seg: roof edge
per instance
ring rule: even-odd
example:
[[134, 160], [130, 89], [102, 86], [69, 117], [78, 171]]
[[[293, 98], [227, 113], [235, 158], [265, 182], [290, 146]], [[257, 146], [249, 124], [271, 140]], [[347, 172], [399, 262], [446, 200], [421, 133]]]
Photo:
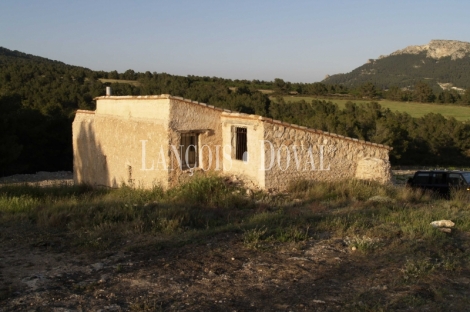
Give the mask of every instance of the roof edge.
[[[194, 105], [198, 105], [205, 108], [209, 108], [214, 110], [221, 111], [221, 117], [228, 117], [246, 119], [257, 120], [287, 127], [295, 128], [310, 132], [351, 141], [367, 145], [383, 148], [389, 150], [393, 150], [393, 148], [389, 146], [349, 137], [320, 130], [288, 123], [259, 115], [247, 114], [224, 109], [203, 103], [168, 94], [163, 94], [159, 95], [135, 96], [102, 96], [94, 98], [94, 100], [104, 100], [109, 99], [113, 100], [138, 99], [170, 99], [182, 101]], [[89, 111], [85, 111], [79, 110], [76, 112], [91, 112]]]
[[174, 97], [168, 94], [162, 94], [160, 95], [143, 95], [135, 96], [131, 95], [121, 96], [113, 96], [115, 95], [107, 96], [101, 96], [93, 98], [93, 100], [104, 100], [108, 99], [113, 100], [118, 100], [137, 99], [184, 99], [179, 97]]
[[94, 116], [95, 112], [95, 111], [88, 110], [84, 110], [78, 109], [77, 111], [76, 109], [76, 114], [78, 113], [89, 114], [93, 114]]
[[257, 115], [251, 115], [240, 113], [226, 113], [222, 113], [222, 117], [230, 118], [243, 119], [257, 120], [281, 126], [297, 129], [313, 133], [325, 135], [333, 138], [337, 138], [354, 142], [366, 145], [382, 148], [389, 150], [393, 150], [393, 148], [389, 146], [381, 144], [358, 139], [324, 131], [322, 130], [310, 128], [302, 126], [296, 124], [292, 124], [284, 122], [270, 118]]

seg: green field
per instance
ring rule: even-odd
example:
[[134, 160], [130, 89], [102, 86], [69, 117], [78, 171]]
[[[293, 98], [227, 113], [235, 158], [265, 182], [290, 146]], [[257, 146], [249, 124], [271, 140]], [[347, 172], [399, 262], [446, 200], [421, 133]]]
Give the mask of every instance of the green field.
[[[466, 106], [437, 104], [432, 104], [413, 102], [402, 102], [386, 100], [378, 100], [377, 102], [383, 107], [391, 110], [392, 111], [406, 112], [413, 117], [419, 118], [429, 113], [438, 113], [446, 117], [453, 117], [460, 121], [466, 121], [470, 119], [470, 106]], [[357, 104], [363, 104], [371, 102], [367, 100], [332, 99], [324, 99], [306, 96], [284, 96], [283, 98], [286, 103], [303, 100], [308, 102], [315, 99], [330, 101], [337, 104], [340, 108], [344, 108], [346, 102], [351, 101]], [[140, 86], [140, 82], [133, 80], [105, 79], [98, 79], [103, 83], [127, 83], [136, 86]], [[269, 94], [273, 92], [272, 90], [258, 90], [265, 94]], [[270, 99], [275, 101], [275, 97], [270, 97]], [[232, 87], [232, 91], [236, 90], [236, 88]]]
[[[388, 108], [392, 111], [406, 112], [413, 117], [421, 117], [429, 113], [438, 113], [446, 117], [453, 117], [460, 121], [466, 121], [470, 119], [470, 107], [453, 105], [435, 104], [428, 104], [413, 102], [400, 102], [385, 100], [379, 100], [378, 103], [383, 107]], [[284, 96], [285, 103], [302, 100], [309, 101], [317, 98], [309, 97], [302, 97]], [[346, 102], [351, 101], [345, 99], [325, 99], [326, 101], [330, 101], [337, 104], [340, 108], [344, 108]], [[371, 101], [361, 100], [352, 100], [352, 102], [359, 104], [368, 103]]]

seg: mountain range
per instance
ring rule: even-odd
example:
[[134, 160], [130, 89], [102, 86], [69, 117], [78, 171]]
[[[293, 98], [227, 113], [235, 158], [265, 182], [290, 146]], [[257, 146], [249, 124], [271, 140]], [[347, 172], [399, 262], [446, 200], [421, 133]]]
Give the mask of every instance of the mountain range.
[[387, 89], [393, 86], [397, 86], [403, 88], [409, 88], [419, 81], [424, 81], [430, 85], [434, 90], [447, 89], [454, 89], [461, 91], [470, 87], [470, 43], [453, 40], [432, 40], [427, 44], [423, 45], [409, 46], [385, 56], [381, 56], [376, 59], [370, 59], [364, 64], [360, 66], [348, 73], [344, 73], [327, 76], [322, 82], [326, 84], [342, 84], [348, 87], [356, 87], [364, 84], [370, 82], [383, 89]]

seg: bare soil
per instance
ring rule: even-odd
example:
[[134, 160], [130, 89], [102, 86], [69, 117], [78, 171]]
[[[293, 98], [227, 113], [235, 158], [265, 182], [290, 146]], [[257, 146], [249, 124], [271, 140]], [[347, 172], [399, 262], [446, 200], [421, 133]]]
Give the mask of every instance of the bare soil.
[[[26, 224], [0, 227], [0, 311], [345, 311], [375, 311], [384, 305], [389, 310], [412, 311], [418, 310], [427, 311], [465, 311], [470, 299], [470, 272], [448, 272], [438, 280], [412, 284], [402, 283], [401, 263], [389, 259], [405, 259], [407, 255], [400, 254], [400, 246], [367, 254], [351, 250], [341, 237], [332, 237], [327, 233], [319, 234], [306, 241], [295, 243], [271, 243], [255, 250], [243, 244], [242, 233], [230, 232], [181, 243], [160, 242], [157, 237], [137, 236], [115, 242], [104, 250], [77, 248], [69, 244], [71, 238], [59, 233], [38, 231], [36, 227]], [[453, 246], [449, 246], [449, 252], [454, 252]]]
[[[440, 311], [443, 303], [450, 302], [449, 310], [464, 311], [461, 299], [470, 297], [470, 272], [449, 275], [448, 279], [440, 281], [438, 287], [445, 286], [449, 292], [436, 299], [436, 292], [430, 284], [407, 285], [400, 282], [401, 273], [399, 265], [390, 265], [389, 254], [377, 254], [370, 256], [348, 249], [341, 238], [322, 237], [299, 243], [280, 243], [269, 246], [264, 250], [253, 250], [244, 246], [239, 233], [219, 234], [209, 239], [180, 246], [163, 246], [152, 241], [137, 237], [105, 251], [82, 251], [68, 248], [66, 237], [57, 237], [53, 233], [40, 237], [31, 229], [24, 227], [20, 230], [13, 228], [3, 228], [0, 247], [1, 261], [0, 287], [2, 294], [1, 311], [223, 311], [350, 311], [374, 310], [388, 301], [391, 310], [412, 311], [416, 309], [416, 300], [422, 300], [419, 310]], [[409, 305], [402, 299], [410, 297]]]
[[59, 185], [73, 185], [73, 173], [68, 171], [60, 171], [58, 172], [39, 172], [35, 174], [19, 174], [11, 176], [4, 177], [0, 177], [0, 186], [8, 184], [10, 185], [21, 184], [25, 184], [42, 186]]
[[32, 230], [26, 234], [24, 226], [21, 230], [12, 228], [2, 229], [0, 283], [4, 299], [0, 311], [125, 311], [129, 310], [248, 311], [265, 310], [288, 311], [320, 311], [341, 310], [345, 308], [345, 302], [360, 304], [360, 298], [354, 298], [357, 294], [370, 292], [379, 298], [390, 292], [389, 287], [399, 269], [368, 261], [364, 255], [352, 252], [345, 245], [342, 239], [327, 238], [299, 243], [289, 243], [270, 246], [265, 250], [253, 250], [245, 247], [238, 233], [220, 234], [206, 241], [196, 242], [180, 247], [172, 246], [163, 249], [158, 245], [140, 240], [128, 241], [105, 252], [77, 252], [67, 247], [66, 237], [55, 237], [53, 233], [45, 237], [40, 237]]

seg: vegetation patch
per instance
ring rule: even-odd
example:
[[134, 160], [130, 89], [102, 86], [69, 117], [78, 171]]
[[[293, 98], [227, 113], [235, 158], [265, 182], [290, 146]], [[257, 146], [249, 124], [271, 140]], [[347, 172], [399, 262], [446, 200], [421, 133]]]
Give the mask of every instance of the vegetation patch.
[[[439, 114], [447, 118], [454, 118], [459, 121], [466, 121], [470, 119], [470, 107], [462, 105], [446, 105], [429, 103], [394, 101], [385, 99], [380, 100], [376, 100], [384, 109], [388, 109], [394, 112], [406, 113], [415, 118], [421, 118], [430, 113]], [[307, 96], [298, 96], [294, 97], [290, 96], [284, 96], [283, 98], [286, 103], [304, 100], [305, 101], [309, 102], [313, 100], [322, 100], [329, 101], [337, 105], [341, 109], [345, 109], [348, 102], [352, 102], [358, 105], [366, 105], [372, 101], [370, 100], [354, 100], [348, 99], [326, 98]], [[277, 100], [274, 96], [271, 100]]]
[[[130, 68], [123, 73], [96, 71], [6, 49], [0, 47], [0, 112], [3, 122], [0, 126], [0, 140], [3, 152], [0, 156], [0, 176], [41, 171], [72, 170], [73, 157], [71, 125], [77, 110], [94, 110], [96, 105], [94, 98], [105, 95], [105, 87], [110, 86], [114, 96], [129, 96], [171, 94], [236, 112], [254, 114], [393, 147], [390, 159], [393, 165], [443, 165], [464, 166], [469, 165], [470, 135], [469, 125], [463, 122], [469, 119], [470, 87], [463, 92], [452, 90], [436, 90], [418, 78], [404, 82], [409, 89], [403, 90], [392, 83], [383, 84], [364, 81], [357, 85], [348, 87], [339, 82], [291, 83], [277, 77], [272, 81], [248, 80], [234, 80], [215, 77], [181, 76], [152, 72], [136, 72]], [[468, 75], [461, 74], [461, 68], [454, 72], [444, 65], [440, 70], [453, 74], [464, 80], [468, 80]], [[370, 79], [368, 74], [361, 78]], [[452, 61], [448, 64], [458, 64]]]
[[[0, 249], [5, 255], [9, 271], [17, 265], [7, 257], [23, 256], [15, 246], [25, 246], [41, 253], [41, 260], [50, 253], [59, 268], [65, 265], [78, 266], [77, 255], [84, 254], [95, 255], [79, 273], [55, 273], [46, 277], [36, 273], [19, 283], [7, 285], [1, 288], [1, 301], [9, 307], [26, 284], [40, 288], [43, 283], [52, 283], [61, 276], [57, 285], [65, 294], [54, 297], [67, 298], [72, 294], [96, 297], [112, 288], [128, 303], [112, 301], [125, 308], [150, 307], [184, 309], [186, 302], [205, 310], [210, 298], [240, 309], [252, 304], [269, 307], [286, 304], [291, 295], [288, 289], [294, 287], [298, 303], [313, 309], [317, 305], [329, 305], [332, 292], [339, 291], [343, 294], [333, 304], [347, 310], [392, 310], [406, 307], [436, 309], [452, 304], [457, 310], [468, 303], [470, 232], [470, 210], [467, 202], [457, 195], [446, 201], [402, 187], [353, 180], [331, 183], [298, 181], [290, 186], [289, 193], [276, 195], [260, 192], [250, 195], [218, 176], [198, 177], [176, 188], [165, 190], [158, 187], [148, 190], [125, 187], [118, 189], [96, 189], [86, 186], [62, 186], [42, 188], [24, 185], [0, 187]], [[157, 285], [163, 290], [148, 297], [148, 302], [128, 298], [130, 291], [146, 289]], [[444, 233], [431, 226], [430, 222], [444, 219], [456, 222], [452, 233]], [[261, 279], [270, 293], [282, 290], [272, 301], [267, 301], [255, 286]], [[179, 291], [184, 291], [184, 302], [174, 301]], [[117, 287], [127, 280], [132, 280], [134, 287]], [[237, 295], [249, 289], [243, 296], [252, 300], [246, 303]], [[210, 291], [213, 282], [223, 294]], [[128, 260], [119, 260], [119, 255], [128, 255]], [[38, 272], [33, 261], [30, 269]], [[30, 267], [21, 265], [22, 272]], [[4, 280], [15, 275], [3, 275]], [[28, 250], [28, 257], [35, 255]]]

